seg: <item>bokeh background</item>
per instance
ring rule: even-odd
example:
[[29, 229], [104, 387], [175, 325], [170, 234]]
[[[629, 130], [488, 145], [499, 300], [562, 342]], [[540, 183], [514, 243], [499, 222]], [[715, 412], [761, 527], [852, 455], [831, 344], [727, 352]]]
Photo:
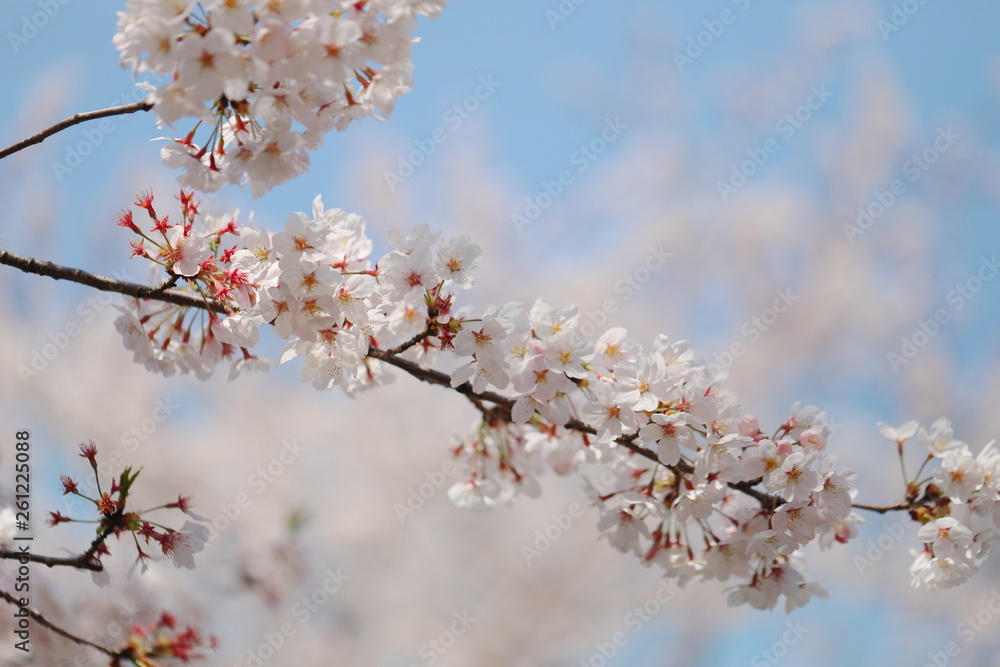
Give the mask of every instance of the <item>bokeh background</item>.
[[[477, 289], [465, 301], [477, 308], [513, 300], [579, 305], [599, 335], [604, 314], [647, 345], [658, 332], [691, 340], [708, 361], [724, 366], [746, 409], [777, 425], [795, 400], [823, 406], [838, 427], [831, 447], [861, 474], [859, 501], [890, 504], [901, 492], [894, 447], [880, 438], [874, 423], [952, 417], [958, 437], [977, 450], [998, 433], [1000, 386], [996, 211], [1000, 188], [1000, 5], [960, 1], [634, 2], [618, 5], [592, 0], [486, 3], [461, 0], [418, 28], [415, 86], [385, 123], [366, 118], [313, 154], [311, 172], [256, 200], [231, 186], [211, 198], [209, 207], [238, 208], [272, 230], [321, 192], [327, 204], [363, 214], [380, 255], [386, 231], [426, 223], [449, 234], [469, 233], [485, 250]], [[97, 589], [83, 573], [32, 568], [32, 604], [80, 634], [114, 646], [130, 622], [150, 622], [164, 607], [221, 640], [207, 664], [438, 665], [562, 666], [1000, 664], [1000, 570], [992, 561], [966, 586], [941, 593], [910, 589], [908, 572], [916, 526], [870, 513], [857, 542], [825, 553], [809, 549], [811, 577], [828, 586], [830, 596], [790, 615], [728, 608], [723, 585], [692, 585], [661, 606], [655, 599], [658, 575], [598, 541], [591, 508], [529, 565], [521, 551], [574, 503], [585, 503], [578, 479], [546, 478], [543, 497], [478, 515], [455, 508], [446, 499], [449, 446], [473, 424], [475, 411], [455, 395], [408, 378], [354, 399], [299, 383], [295, 367], [232, 382], [155, 377], [132, 363], [113, 328], [113, 297], [1, 267], [0, 283], [0, 492], [11, 493], [14, 432], [31, 429], [36, 534], [46, 552], [81, 551], [89, 531], [41, 525], [42, 510], [71, 511], [59, 495], [59, 473], [84, 474], [75, 444], [93, 438], [104, 458], [144, 467], [137, 495], [149, 506], [192, 492], [200, 512], [223, 527], [189, 573], [164, 562], [142, 577], [127, 578], [132, 546], [116, 546], [110, 589]], [[73, 128], [0, 163], [0, 242], [6, 250], [143, 282], [146, 268], [128, 260], [128, 233], [114, 224], [113, 214], [146, 187], [165, 200], [175, 192], [174, 175], [159, 163], [155, 122], [141, 114]], [[139, 99], [111, 44], [115, 11], [72, 0], [5, 2], [0, 9], [0, 143], [7, 145], [72, 114]], [[34, 627], [35, 664], [97, 665], [100, 657]], [[902, 364], [889, 361], [941, 309], [948, 319]], [[72, 324], [78, 327], [36, 376], [18, 372]], [[8, 614], [0, 613], [0, 661], [18, 665]], [[397, 508], [423, 485], [424, 504], [401, 519]], [[781, 293], [797, 297], [779, 318], [766, 314]], [[558, 196], [542, 196], [563, 170], [572, 178]], [[654, 271], [643, 271], [655, 248], [671, 257]], [[605, 660], [617, 631], [627, 639]], [[657, 612], [636, 624], [634, 608]], [[859, 208], [873, 217], [858, 229]], [[302, 597], [324, 600], [309, 610]]]

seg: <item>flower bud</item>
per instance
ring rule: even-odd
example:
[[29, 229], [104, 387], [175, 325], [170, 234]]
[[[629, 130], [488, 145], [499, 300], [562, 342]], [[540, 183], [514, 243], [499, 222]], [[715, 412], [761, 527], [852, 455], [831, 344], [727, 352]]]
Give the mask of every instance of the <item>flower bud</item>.
[[738, 431], [741, 436], [750, 437], [757, 435], [760, 431], [759, 426], [759, 421], [757, 417], [749, 414], [745, 414], [738, 419]]
[[819, 429], [807, 429], [800, 434], [799, 445], [817, 452], [821, 451], [825, 447], [826, 441], [824, 433]]

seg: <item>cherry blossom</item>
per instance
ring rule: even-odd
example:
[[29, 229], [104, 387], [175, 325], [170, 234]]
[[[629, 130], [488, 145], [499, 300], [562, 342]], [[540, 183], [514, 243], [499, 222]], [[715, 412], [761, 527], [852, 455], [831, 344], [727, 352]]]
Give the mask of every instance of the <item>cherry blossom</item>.
[[122, 66], [136, 75], [158, 76], [162, 83], [140, 82], [161, 125], [171, 126], [188, 117], [194, 122], [193, 130], [170, 139], [161, 156], [167, 167], [185, 169], [179, 180], [182, 185], [213, 193], [226, 182], [249, 186], [255, 197], [309, 169], [308, 152], [321, 146], [328, 131], [345, 129], [353, 120], [366, 116], [387, 117], [397, 99], [411, 88], [413, 33], [418, 15], [436, 17], [445, 1], [373, 0], [365, 2], [303, 3], [161, 2], [157, 0], [127, 0], [124, 11], [118, 13], [118, 30], [113, 40]]
[[939, 456], [952, 449], [961, 447], [966, 444], [955, 440], [954, 441], [951, 423], [947, 418], [941, 417], [933, 423], [930, 431], [920, 428], [917, 434], [918, 439], [922, 445], [928, 449], [932, 454]]
[[[539, 299], [528, 308], [517, 302], [490, 306], [477, 315], [457, 301], [472, 286], [481, 251], [466, 236], [445, 239], [425, 225], [389, 234], [390, 251], [374, 262], [363, 218], [313, 200], [310, 213], [292, 213], [278, 233], [238, 225], [238, 212], [202, 215], [193, 194], [182, 190], [180, 223], [173, 225], [148, 192], [135, 202], [152, 220], [153, 232], [140, 230], [131, 211], [118, 214], [119, 223], [158, 250], [137, 255], [162, 265], [179, 291], [214, 300], [215, 311], [134, 299], [115, 324], [136, 360], [161, 373], [190, 372], [206, 378], [220, 362], [231, 361], [230, 378], [267, 368], [270, 362], [252, 354], [264, 327], [286, 341], [279, 362], [300, 361], [300, 378], [319, 389], [341, 388], [350, 395], [391, 380], [386, 366], [405, 362], [410, 373], [440, 373], [432, 380], [467, 394], [483, 418], [454, 451], [466, 474], [448, 492], [456, 506], [483, 509], [540, 493], [539, 476], [548, 471], [564, 475], [596, 467], [617, 470], [615, 486], [590, 491], [599, 513], [598, 530], [615, 547], [681, 583], [696, 579], [737, 580], [729, 601], [769, 609], [784, 598], [786, 611], [826, 594], [822, 587], [805, 579], [802, 550], [816, 539], [824, 550], [855, 539], [862, 519], [854, 510], [858, 474], [837, 463], [828, 416], [817, 407], [794, 403], [778, 429], [766, 429], [710, 371], [689, 343], [658, 336], [648, 349], [629, 338], [625, 328], [612, 327], [592, 341], [581, 333], [578, 307], [558, 308]], [[911, 582], [934, 589], [954, 585], [973, 575], [997, 538], [1000, 515], [1000, 456], [992, 443], [976, 456], [952, 435], [950, 422], [939, 418], [927, 432], [915, 420], [898, 427], [877, 425], [902, 459], [906, 443], [915, 436], [931, 451], [915, 480], [904, 471], [905, 496], [892, 510], [908, 510], [921, 527], [915, 536], [926, 545], [913, 564]], [[156, 536], [178, 566], [187, 566], [199, 545], [198, 535], [184, 530]], [[437, 362], [450, 366], [449, 374], [433, 370]], [[198, 251], [185, 256], [184, 243]]]

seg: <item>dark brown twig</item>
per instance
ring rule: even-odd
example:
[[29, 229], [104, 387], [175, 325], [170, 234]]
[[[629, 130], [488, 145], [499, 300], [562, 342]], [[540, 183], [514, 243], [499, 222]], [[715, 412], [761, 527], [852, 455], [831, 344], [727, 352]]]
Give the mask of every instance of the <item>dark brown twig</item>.
[[22, 559], [51, 567], [60, 566], [64, 566], [95, 571], [103, 571], [103, 566], [98, 562], [94, 561], [90, 558], [84, 559], [83, 555], [72, 557], [52, 557], [35, 554], [16, 551], [4, 550], [0, 550], [0, 559], [9, 559], [13, 560]]
[[207, 309], [222, 313], [227, 312], [222, 305], [214, 302], [207, 303], [197, 296], [188, 293], [165, 289], [165, 285], [151, 287], [117, 280], [89, 273], [85, 271], [23, 256], [0, 249], [0, 264], [11, 266], [25, 272], [50, 277], [57, 280], [67, 280], [89, 286], [100, 290], [119, 293], [137, 298], [153, 299], [177, 305]]
[[[89, 641], [80, 637], [76, 636], [57, 626], [36, 610], [25, 607], [28, 614], [35, 621], [57, 634], [75, 643], [92, 648], [101, 652], [113, 659], [118, 658], [120, 654], [112, 650]], [[13, 605], [19, 607], [21, 606], [18, 599], [6, 591], [0, 591], [0, 598]]]
[[101, 546], [112, 533], [116, 524], [121, 520], [121, 512], [111, 517], [108, 524], [97, 535], [84, 553], [74, 557], [52, 557], [18, 551], [0, 550], [0, 559], [24, 559], [51, 567], [60, 566], [66, 566], [98, 572], [103, 571], [103, 565], [98, 561], [94, 560], [95, 555]]
[[84, 122], [112, 116], [128, 114], [151, 109], [152, 105], [145, 102], [138, 102], [89, 112], [76, 114], [50, 127], [8, 147], [0, 151], [0, 160], [25, 148], [40, 143], [45, 139], [65, 129]]
[[853, 503], [852, 508], [861, 509], [878, 513], [883, 514], [893, 511], [904, 511], [912, 509], [910, 504], [898, 503], [886, 506], [875, 506], [858, 503]]

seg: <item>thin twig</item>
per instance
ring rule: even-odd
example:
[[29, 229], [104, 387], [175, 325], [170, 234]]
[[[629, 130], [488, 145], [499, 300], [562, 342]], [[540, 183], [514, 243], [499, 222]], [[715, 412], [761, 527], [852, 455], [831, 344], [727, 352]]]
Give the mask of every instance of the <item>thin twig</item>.
[[157, 287], [153, 288], [153, 292], [158, 294], [162, 293], [167, 290], [175, 287], [178, 282], [180, 277], [175, 274], [169, 278], [159, 285]]
[[83, 559], [83, 556], [67, 557], [52, 557], [30, 553], [6, 550], [0, 550], [0, 559], [9, 559], [16, 560], [21, 559], [45, 565], [49, 567], [64, 566], [95, 571], [99, 572], [103, 570], [103, 566], [98, 562], [89, 559]]
[[[46, 618], [35, 609], [25, 608], [29, 616], [43, 626], [63, 637], [78, 644], [90, 647], [103, 653], [113, 659], [120, 657], [120, 653], [94, 643], [80, 637], [76, 636], [57, 626]], [[0, 590], [0, 598], [17, 607], [21, 607], [17, 598], [5, 591]]]
[[111, 116], [128, 114], [140, 111], [146, 111], [152, 108], [151, 104], [144, 102], [138, 102], [89, 112], [75, 114], [67, 119], [56, 124], [24, 140], [14, 144], [0, 151], [0, 160], [25, 148], [40, 143], [45, 139], [65, 129], [84, 122]]
[[163, 285], [155, 287], [121, 281], [97, 275], [81, 270], [23, 256], [8, 251], [0, 250], [0, 264], [11, 266], [25, 272], [50, 277], [57, 280], [66, 280], [79, 283], [101, 290], [119, 293], [137, 298], [153, 299], [182, 306], [195, 307], [226, 313], [226, 309], [220, 304], [213, 302], [207, 303], [197, 296], [188, 293], [172, 290], [162, 289]]
[[396, 347], [385, 351], [385, 353], [392, 356], [396, 356], [404, 352], [429, 337], [433, 336], [435, 334], [430, 325], [431, 320], [428, 320], [428, 325], [424, 330], [417, 334], [412, 338], [402, 343]]
[[858, 503], [853, 503], [852, 508], [861, 509], [878, 513], [883, 514], [893, 511], [903, 511], [912, 509], [911, 505], [903, 503], [897, 503], [893, 505], [883, 506], [875, 506]]
[[120, 510], [116, 514], [111, 516], [107, 525], [103, 527], [84, 553], [74, 557], [52, 557], [17, 551], [4, 550], [0, 549], [0, 559], [24, 559], [51, 567], [60, 566], [66, 566], [98, 572], [103, 571], [103, 565], [98, 561], [94, 560], [95, 555], [105, 541], [114, 532], [114, 527], [120, 521], [122, 514]]

